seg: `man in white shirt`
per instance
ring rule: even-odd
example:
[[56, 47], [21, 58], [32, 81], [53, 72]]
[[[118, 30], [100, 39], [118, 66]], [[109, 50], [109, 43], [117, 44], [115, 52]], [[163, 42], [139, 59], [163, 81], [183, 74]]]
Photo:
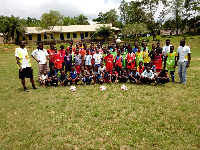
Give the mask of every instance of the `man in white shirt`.
[[[47, 50], [43, 48], [43, 44], [44, 43], [40, 42], [38, 44], [38, 49], [35, 49], [32, 53], [31, 55], [33, 58], [34, 59], [38, 62], [39, 66], [38, 79], [44, 72], [44, 70], [47, 70], [48, 72], [48, 64], [47, 66], [48, 55]], [[33, 57], [35, 56], [38, 58]]]
[[185, 41], [184, 39], [180, 41], [180, 46], [179, 46], [177, 51], [178, 55], [178, 72], [180, 79], [180, 83], [186, 84], [186, 71], [189, 66], [189, 65], [191, 58], [191, 52], [189, 47], [185, 45]]
[[30, 80], [32, 84], [33, 89], [38, 89], [35, 86], [33, 76], [33, 69], [32, 69], [30, 61], [27, 50], [25, 47], [25, 43], [24, 41], [20, 41], [20, 47], [15, 49], [15, 55], [17, 62], [19, 70], [19, 79], [21, 79], [22, 84], [24, 88], [25, 93], [26, 92], [29, 92], [26, 87], [25, 84], [25, 78], [30, 78]]
[[163, 48], [162, 53], [166, 58], [166, 55], [169, 51], [170, 53], [170, 48], [171, 44], [170, 46], [170, 40], [168, 39], [166, 40], [166, 44]]

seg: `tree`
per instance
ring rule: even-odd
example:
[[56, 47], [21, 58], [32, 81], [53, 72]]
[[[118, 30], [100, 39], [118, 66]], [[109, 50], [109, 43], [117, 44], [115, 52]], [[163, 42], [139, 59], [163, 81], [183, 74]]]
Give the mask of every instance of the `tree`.
[[94, 38], [96, 38], [98, 36], [103, 37], [103, 41], [106, 41], [107, 39], [115, 30], [113, 29], [109, 26], [104, 25], [102, 26], [101, 26], [95, 30], [95, 31], [92, 36]]
[[118, 17], [117, 12], [115, 9], [112, 9], [107, 12], [105, 13], [100, 12], [98, 16], [98, 18], [92, 20], [95, 22], [97, 22], [101, 24], [107, 24], [111, 23], [113, 27], [114, 25], [115, 27], [120, 24], [118, 22], [119, 15]]
[[87, 25], [91, 24], [87, 21], [88, 19], [88, 18], [82, 14], [76, 17], [73, 18], [76, 20], [77, 25]]
[[134, 36], [139, 40], [140, 35], [142, 34], [146, 34], [150, 32], [148, 29], [146, 24], [144, 23], [133, 23], [135, 24], [131, 24], [125, 25], [126, 26], [122, 29], [122, 33], [127, 35]]
[[64, 17], [63, 20], [63, 25], [68, 25], [66, 26], [71, 25], [77, 25], [76, 19], [72, 18], [68, 16], [69, 17]]
[[120, 18], [121, 21], [124, 25], [131, 24], [138, 22], [143, 23], [141, 22], [146, 23], [148, 19], [147, 16], [142, 7], [142, 3], [138, 1], [125, 2], [124, 0], [123, 0], [120, 5], [119, 8], [121, 17]]
[[3, 33], [4, 39], [6, 39], [6, 43], [8, 41], [14, 40], [18, 40], [19, 35], [22, 35], [23, 38], [25, 34], [25, 26], [20, 22], [20, 18], [18, 17], [14, 17], [12, 14], [11, 17], [4, 16], [0, 16], [0, 33]]
[[51, 12], [42, 14], [40, 22], [40, 25], [41, 29], [52, 29], [53, 31], [54, 26], [61, 25], [62, 25], [62, 23], [63, 15], [57, 11], [50, 10], [50, 11]]

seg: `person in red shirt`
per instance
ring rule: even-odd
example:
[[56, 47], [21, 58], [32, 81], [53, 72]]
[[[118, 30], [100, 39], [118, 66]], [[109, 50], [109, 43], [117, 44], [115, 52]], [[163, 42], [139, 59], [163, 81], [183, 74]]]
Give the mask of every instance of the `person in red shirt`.
[[55, 49], [54, 60], [54, 66], [56, 71], [58, 72], [62, 67], [62, 57], [60, 52], [57, 52], [57, 48], [55, 46], [54, 51]]
[[126, 59], [127, 68], [127, 72], [128, 76], [130, 72], [131, 74], [131, 72], [133, 69], [134, 67], [135, 69], [135, 53], [132, 52], [132, 48], [130, 46], [129, 51], [128, 55], [127, 53], [125, 60]]
[[50, 50], [49, 48], [47, 51], [49, 55], [49, 67], [54, 66], [54, 57], [55, 51], [54, 50], [54, 46], [52, 43], [50, 46]]
[[73, 52], [75, 52], [75, 47], [73, 47], [73, 41], [71, 41], [69, 42], [70, 46], [69, 46], [65, 49], [70, 52], [70, 47], [71, 47]]
[[109, 74], [112, 70], [113, 66], [113, 55], [110, 54], [110, 49], [109, 51], [108, 49], [107, 54], [103, 59], [106, 63], [106, 68]]
[[139, 63], [139, 66], [137, 67], [137, 71], [139, 74], [140, 75], [144, 72], [145, 68], [145, 66], [143, 66], [143, 62], [141, 60]]
[[115, 68], [112, 68], [112, 70], [110, 74], [109, 75], [109, 83], [113, 83], [111, 82], [117, 83], [118, 75], [117, 71], [115, 71]]
[[59, 53], [60, 53], [62, 58], [61, 57], [62, 65], [62, 70], [64, 70], [65, 63], [64, 59], [65, 53], [64, 46], [62, 45], [60, 46], [61, 50], [60, 48]]
[[156, 72], [161, 72], [162, 68], [163, 55], [161, 53], [160, 55], [160, 50], [161, 49], [157, 48], [156, 49], [155, 62], [154, 63], [156, 70]]

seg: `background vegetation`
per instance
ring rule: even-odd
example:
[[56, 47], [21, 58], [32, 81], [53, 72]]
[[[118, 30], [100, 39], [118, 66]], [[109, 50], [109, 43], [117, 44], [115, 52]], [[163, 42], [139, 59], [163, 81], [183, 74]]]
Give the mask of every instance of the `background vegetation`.
[[[107, 90], [102, 93], [99, 89], [100, 85], [84, 86], [81, 82], [77, 87], [77, 92], [70, 92], [69, 87], [46, 87], [35, 90], [31, 89], [31, 83], [26, 79], [27, 88], [31, 91], [27, 93], [24, 92], [20, 81], [18, 78], [18, 71], [14, 54], [14, 49], [19, 46], [13, 45], [5, 45], [0, 46], [0, 76], [1, 80], [0, 89], [0, 149], [97, 149], [200, 149], [200, 134], [199, 130], [200, 116], [199, 90], [200, 84], [200, 53], [199, 48], [200, 40], [200, 36], [186, 36], [186, 44], [191, 47], [192, 57], [191, 64], [187, 71], [187, 85], [178, 84], [179, 80], [176, 67], [175, 79], [176, 83], [169, 83], [165, 85], [138, 86], [134, 84], [127, 83], [128, 91], [120, 91], [121, 84], [106, 84]], [[182, 37], [173, 35], [170, 39], [176, 50]], [[36, 61], [30, 59], [34, 70], [34, 77], [37, 87], [39, 87], [36, 77], [37, 77], [38, 67]], [[29, 51], [29, 55], [36, 47], [36, 45], [27, 45], [26, 47]], [[162, 37], [158, 36], [161, 42], [161, 46], [164, 46], [165, 40], [170, 37]], [[150, 49], [152, 43], [157, 43], [150, 37], [147, 43]], [[59, 48], [60, 44], [55, 46]], [[46, 48], [50, 47], [45, 45]]]

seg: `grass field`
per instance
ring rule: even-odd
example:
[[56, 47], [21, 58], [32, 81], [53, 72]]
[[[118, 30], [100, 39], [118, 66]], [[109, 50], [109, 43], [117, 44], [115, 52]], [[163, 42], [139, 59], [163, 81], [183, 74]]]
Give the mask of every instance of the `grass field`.
[[[77, 92], [70, 92], [69, 87], [45, 87], [38, 90], [32, 90], [30, 81], [26, 79], [27, 88], [29, 89], [29, 93], [24, 92], [20, 81], [18, 78], [18, 71], [14, 54], [14, 48], [17, 46], [3, 45], [0, 48], [0, 77], [1, 81], [0, 88], [0, 149], [200, 149], [200, 49], [200, 36], [188, 37], [185, 44], [191, 46], [192, 57], [191, 64], [187, 71], [187, 85], [178, 84], [179, 80], [176, 68], [175, 83], [169, 83], [165, 85], [138, 86], [134, 84], [127, 83], [128, 91], [120, 91], [121, 84], [106, 84], [107, 90], [102, 92], [99, 89], [100, 85], [83, 86], [83, 84], [77, 86]], [[38, 88], [39, 84], [36, 79], [38, 70], [36, 62], [32, 59], [31, 60], [34, 71], [34, 78]], [[170, 38], [172, 44], [177, 49], [179, 42], [182, 37], [175, 37]], [[34, 45], [26, 45], [30, 52], [37, 47]], [[161, 41], [161, 46], [164, 46], [166, 38], [159, 37]], [[150, 40], [147, 47], [156, 42]]]

